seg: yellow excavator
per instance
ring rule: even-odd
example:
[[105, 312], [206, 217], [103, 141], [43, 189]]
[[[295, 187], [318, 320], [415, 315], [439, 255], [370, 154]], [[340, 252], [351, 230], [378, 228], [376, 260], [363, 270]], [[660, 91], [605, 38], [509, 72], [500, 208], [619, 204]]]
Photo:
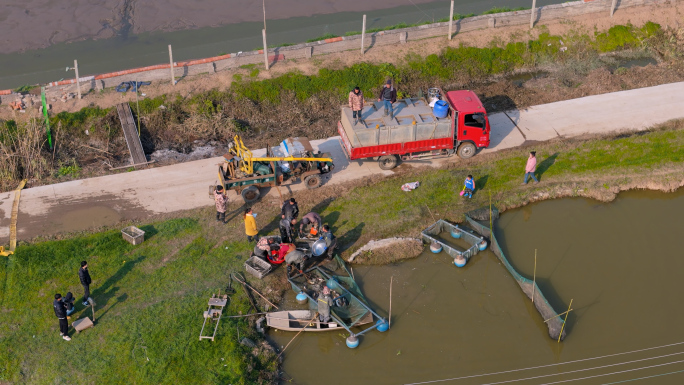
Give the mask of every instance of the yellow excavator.
[[[229, 151], [224, 156], [224, 163], [218, 167], [219, 180], [226, 190], [234, 190], [241, 194], [246, 203], [254, 202], [261, 196], [260, 188], [278, 186], [287, 181], [293, 182], [301, 179], [309, 190], [319, 187], [322, 183], [322, 175], [333, 172], [334, 166], [330, 153], [315, 153], [308, 139], [304, 137], [290, 138], [283, 141], [280, 146], [272, 149], [267, 146], [267, 152], [265, 157], [256, 157], [244, 144], [240, 136], [236, 135], [229, 145]], [[282, 156], [275, 156], [274, 151], [280, 151]]]

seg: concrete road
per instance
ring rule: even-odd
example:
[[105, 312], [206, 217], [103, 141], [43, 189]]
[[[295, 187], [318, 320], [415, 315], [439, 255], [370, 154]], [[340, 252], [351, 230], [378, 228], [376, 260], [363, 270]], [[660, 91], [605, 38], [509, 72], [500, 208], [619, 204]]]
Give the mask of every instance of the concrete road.
[[[142, 219], [152, 215], [214, 205], [209, 193], [209, 186], [217, 182], [218, 166], [223, 160], [219, 157], [138, 171], [74, 181], [26, 189], [22, 192], [18, 220], [18, 239], [28, 239], [38, 235], [85, 230], [94, 227], [113, 224], [126, 219]], [[595, 134], [644, 129], [672, 119], [684, 118], [684, 83], [675, 83], [652, 87], [593, 96], [530, 107], [524, 110], [489, 115], [492, 132], [492, 142], [486, 153], [518, 146], [527, 141], [543, 141], [558, 137], [571, 137], [589, 133]], [[332, 154], [336, 168], [328, 184], [342, 183], [375, 174], [391, 175], [393, 171], [382, 171], [373, 160], [348, 162], [339, 143], [339, 136], [311, 142], [315, 148]], [[0, 244], [8, 244], [10, 218], [14, 192], [0, 193]], [[293, 184], [280, 191], [305, 189], [302, 184]], [[438, 160], [429, 163], [437, 165], [445, 160]], [[238, 199], [231, 191], [231, 201]], [[264, 149], [254, 152], [259, 155], [264, 153]], [[459, 161], [455, 156], [448, 161]], [[423, 166], [428, 161], [420, 161]]]

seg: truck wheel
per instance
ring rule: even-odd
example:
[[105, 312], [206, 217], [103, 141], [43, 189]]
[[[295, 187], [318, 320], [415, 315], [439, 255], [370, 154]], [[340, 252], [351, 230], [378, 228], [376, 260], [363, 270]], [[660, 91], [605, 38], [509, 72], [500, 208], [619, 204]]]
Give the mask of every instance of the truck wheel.
[[470, 157], [474, 156], [476, 152], [476, 148], [475, 145], [469, 142], [466, 142], [461, 144], [458, 148], [458, 156], [464, 159], [470, 158]]
[[321, 179], [319, 175], [308, 175], [304, 180], [305, 186], [306, 184], [307, 189], [313, 189], [317, 188], [321, 186]]
[[254, 186], [250, 186], [245, 189], [242, 190], [241, 194], [243, 198], [246, 203], [251, 203], [257, 200], [260, 196], [260, 191], [258, 187]]
[[385, 170], [390, 170], [396, 167], [397, 166], [398, 160], [396, 156], [394, 155], [388, 155], [384, 156], [381, 156], [378, 160], [379, 165], [380, 169]]

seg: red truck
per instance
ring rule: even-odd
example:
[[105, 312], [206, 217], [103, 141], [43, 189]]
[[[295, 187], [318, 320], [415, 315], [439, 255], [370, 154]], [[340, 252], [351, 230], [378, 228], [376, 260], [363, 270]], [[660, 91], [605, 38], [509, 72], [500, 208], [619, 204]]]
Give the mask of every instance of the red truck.
[[381, 169], [388, 170], [396, 167], [399, 159], [404, 160], [457, 154], [462, 158], [469, 158], [476, 154], [477, 149], [489, 147], [490, 141], [490, 127], [486, 112], [481, 102], [474, 92], [465, 90], [444, 92], [439, 91], [436, 99], [445, 101], [447, 106], [441, 103], [443, 109], [449, 107], [445, 118], [438, 118], [425, 98], [410, 98], [399, 100], [393, 104], [394, 117], [384, 116], [384, 107], [380, 101], [364, 107], [361, 121], [355, 124], [351, 109], [342, 106], [341, 119], [338, 123], [338, 131], [341, 137], [342, 147], [350, 160], [372, 158], [378, 161]]

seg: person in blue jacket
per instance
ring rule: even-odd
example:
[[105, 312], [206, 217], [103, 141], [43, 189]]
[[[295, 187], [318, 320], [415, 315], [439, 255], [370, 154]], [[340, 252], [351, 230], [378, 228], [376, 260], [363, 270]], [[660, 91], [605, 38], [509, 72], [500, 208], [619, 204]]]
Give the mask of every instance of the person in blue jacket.
[[475, 189], [475, 183], [473, 179], [472, 175], [468, 175], [464, 183], [464, 197], [472, 198], [472, 194]]

